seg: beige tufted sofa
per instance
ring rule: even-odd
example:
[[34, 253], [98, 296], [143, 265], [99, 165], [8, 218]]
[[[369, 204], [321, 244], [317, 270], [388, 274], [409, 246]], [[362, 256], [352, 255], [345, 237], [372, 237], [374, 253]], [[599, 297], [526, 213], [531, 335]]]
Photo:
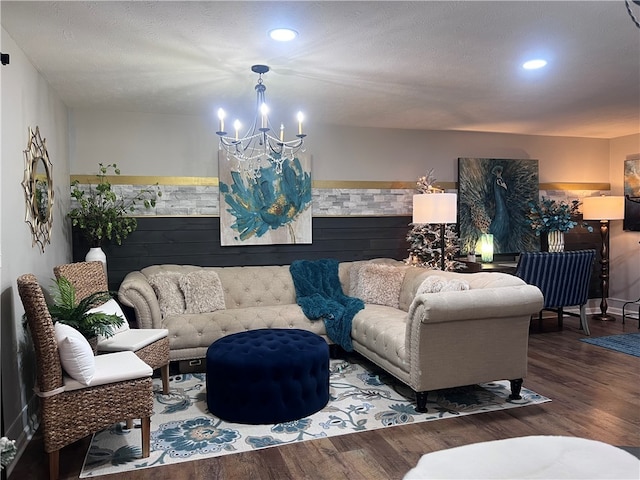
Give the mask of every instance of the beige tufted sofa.
[[[403, 271], [398, 286], [396, 305], [369, 303], [353, 317], [352, 336], [354, 350], [407, 384], [418, 393], [418, 404], [425, 405], [426, 391], [504, 379], [512, 380], [512, 390], [516, 397], [527, 370], [528, 328], [531, 315], [540, 311], [543, 301], [541, 291], [508, 274], [482, 272], [469, 274], [436, 271], [407, 266], [394, 260], [378, 259], [370, 262], [392, 265]], [[266, 328], [297, 328], [309, 330], [323, 337], [330, 343], [321, 320], [313, 321], [307, 319], [296, 302], [296, 292], [288, 266], [204, 267], [181, 265], [157, 265], [129, 273], [120, 286], [119, 299], [123, 304], [134, 308], [140, 328], [165, 328], [169, 330], [170, 360], [204, 359], [208, 346], [222, 336], [251, 329]], [[162, 315], [159, 300], [148, 279], [158, 274], [184, 275], [194, 271], [216, 271], [221, 284], [224, 300], [224, 309], [205, 313], [185, 313]], [[468, 283], [469, 290], [416, 294], [423, 282], [434, 274], [447, 281], [458, 280]], [[342, 262], [339, 266], [339, 276], [344, 293], [353, 296], [353, 273], [369, 262]], [[387, 291], [392, 282], [383, 282]]]

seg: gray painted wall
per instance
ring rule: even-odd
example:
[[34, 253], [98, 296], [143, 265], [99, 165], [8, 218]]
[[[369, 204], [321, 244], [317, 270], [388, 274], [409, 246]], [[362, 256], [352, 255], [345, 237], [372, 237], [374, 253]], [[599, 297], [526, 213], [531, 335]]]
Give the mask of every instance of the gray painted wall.
[[[0, 317], [1, 321], [2, 411], [5, 430], [3, 434], [17, 441], [20, 449], [36, 426], [37, 410], [33, 390], [35, 383], [35, 360], [32, 347], [22, 326], [21, 318], [24, 311], [17, 291], [16, 278], [25, 273], [34, 273], [44, 285], [48, 286], [53, 275], [53, 266], [71, 260], [70, 230], [63, 218], [69, 206], [69, 141], [67, 109], [43, 78], [29, 62], [3, 28], [1, 31], [2, 51], [10, 54], [10, 64], [2, 67], [1, 100], [2, 112], [0, 182], [0, 220], [1, 296]], [[54, 195], [54, 220], [51, 241], [43, 254], [37, 246], [33, 247], [29, 226], [25, 222], [25, 197], [21, 183], [24, 177], [25, 163], [23, 151], [27, 148], [28, 128], [40, 127], [41, 136], [45, 138], [50, 159], [53, 165]]]

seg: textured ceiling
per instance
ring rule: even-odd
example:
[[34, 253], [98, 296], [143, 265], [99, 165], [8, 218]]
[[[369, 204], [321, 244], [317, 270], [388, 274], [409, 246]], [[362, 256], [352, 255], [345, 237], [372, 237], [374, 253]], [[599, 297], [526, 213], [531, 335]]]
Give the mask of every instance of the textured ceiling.
[[[623, 0], [610, 1], [392, 2], [109, 2], [0, 2], [2, 26], [66, 103], [71, 108], [211, 115], [222, 105], [229, 113], [247, 120], [253, 119], [255, 75], [249, 69], [254, 63], [268, 64], [272, 70], [264, 76], [272, 122], [291, 124], [298, 109], [305, 111], [310, 129], [314, 123], [370, 127], [499, 132], [609, 138], [640, 132], [640, 29], [634, 25]], [[267, 38], [268, 29], [288, 25], [301, 33], [295, 41], [284, 45]], [[550, 63], [543, 71], [524, 72], [519, 65], [531, 56], [544, 56]], [[629, 3], [633, 13], [640, 18], [639, 5]]]

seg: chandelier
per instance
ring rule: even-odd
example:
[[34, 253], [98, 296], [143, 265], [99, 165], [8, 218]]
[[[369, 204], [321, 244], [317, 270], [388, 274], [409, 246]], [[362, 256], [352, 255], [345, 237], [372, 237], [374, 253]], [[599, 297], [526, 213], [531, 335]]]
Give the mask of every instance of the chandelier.
[[275, 136], [268, 116], [269, 110], [265, 100], [265, 93], [266, 87], [263, 82], [262, 75], [270, 71], [269, 67], [265, 65], [252, 65], [251, 70], [259, 75], [258, 81], [255, 88], [257, 98], [256, 107], [256, 113], [253, 124], [249, 127], [244, 135], [239, 135], [243, 125], [236, 119], [233, 124], [234, 135], [228, 134], [225, 130], [225, 123], [226, 113], [221, 107], [218, 111], [219, 129], [216, 133], [219, 137], [219, 150], [226, 152], [227, 160], [233, 157], [240, 161], [243, 170], [249, 172], [256, 178], [260, 176], [261, 167], [272, 165], [278, 174], [282, 173], [282, 164], [287, 159], [293, 160], [296, 153], [302, 149], [306, 135], [303, 131], [303, 122], [304, 118], [302, 112], [298, 112], [297, 117], [298, 128], [296, 138], [286, 142], [284, 138], [284, 124], [280, 125], [279, 136]]

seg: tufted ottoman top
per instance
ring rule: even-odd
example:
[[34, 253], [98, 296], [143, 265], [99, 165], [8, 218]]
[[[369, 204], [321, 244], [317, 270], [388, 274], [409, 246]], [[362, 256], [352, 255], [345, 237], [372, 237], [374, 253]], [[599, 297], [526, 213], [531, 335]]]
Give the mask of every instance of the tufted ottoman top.
[[309, 331], [297, 329], [258, 329], [225, 336], [212, 344], [207, 351], [207, 402], [211, 413], [225, 420], [239, 423], [262, 424], [280, 423], [302, 418], [316, 412], [325, 406], [329, 398], [329, 348], [323, 338]]

